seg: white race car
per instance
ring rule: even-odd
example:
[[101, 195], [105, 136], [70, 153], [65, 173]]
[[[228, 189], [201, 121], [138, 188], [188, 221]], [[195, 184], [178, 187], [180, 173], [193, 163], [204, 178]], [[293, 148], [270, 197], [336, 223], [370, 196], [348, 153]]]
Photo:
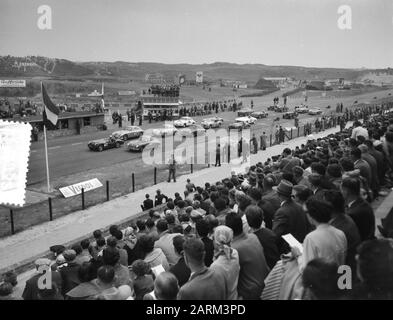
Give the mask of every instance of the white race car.
[[221, 118], [217, 117], [213, 117], [211, 118], [207, 118], [202, 120], [201, 124], [203, 128], [207, 129], [212, 128], [219, 128], [222, 124], [225, 121]]
[[258, 120], [254, 117], [250, 116], [247, 116], [243, 117], [239, 117], [234, 120], [237, 122], [241, 122], [251, 125], [251, 124], [255, 124], [257, 121]]
[[295, 107], [295, 111], [300, 114], [301, 113], [308, 113], [309, 109], [307, 106], [304, 106], [300, 105], [302, 106], [297, 106]]
[[137, 138], [141, 137], [143, 135], [144, 131], [144, 130], [139, 127], [135, 126], [128, 126], [123, 130], [117, 131], [112, 133], [112, 134], [116, 139], [120, 139], [125, 141], [130, 139]]
[[317, 115], [322, 113], [322, 110], [317, 108], [312, 108], [314, 109], [309, 109], [308, 114], [311, 115]]
[[174, 122], [174, 126], [177, 127], [186, 127], [191, 125], [196, 124], [195, 120], [194, 120], [190, 117], [181, 117], [181, 118], [175, 121]]

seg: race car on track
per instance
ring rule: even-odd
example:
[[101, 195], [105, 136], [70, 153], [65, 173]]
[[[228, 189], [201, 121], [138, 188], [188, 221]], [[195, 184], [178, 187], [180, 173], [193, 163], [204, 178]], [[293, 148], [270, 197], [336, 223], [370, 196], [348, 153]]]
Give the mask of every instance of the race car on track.
[[138, 138], [143, 135], [144, 130], [139, 127], [135, 126], [128, 126], [123, 130], [117, 131], [112, 133], [112, 137], [113, 135], [116, 139], [120, 139], [125, 141], [131, 139]]
[[289, 110], [288, 107], [281, 105], [283, 106], [277, 105], [276, 105], [274, 109], [275, 112], [287, 112]]
[[235, 122], [231, 124], [228, 126], [229, 130], [238, 130], [240, 131], [244, 129], [250, 128], [250, 124], [243, 122], [239, 121], [241, 122]]
[[295, 106], [295, 111], [300, 114], [303, 113], [308, 113], [309, 109], [307, 106], [300, 105], [302, 106]]
[[148, 135], [144, 135], [138, 139], [127, 143], [127, 150], [130, 151], [141, 151], [148, 146], [154, 147], [159, 145], [160, 143], [160, 141], [158, 139]]
[[181, 117], [181, 118], [175, 121], [174, 122], [174, 126], [177, 127], [186, 127], [196, 123], [191, 117]]
[[297, 113], [295, 112], [288, 112], [284, 113], [282, 118], [285, 119], [294, 119], [297, 115]]
[[88, 142], [88, 148], [93, 151], [98, 151], [100, 152], [104, 150], [121, 147], [122, 144], [124, 144], [124, 140], [118, 139], [114, 137], [109, 137], [107, 138], [106, 138], [95, 140]]
[[314, 109], [310, 109], [308, 112], [309, 115], [317, 115], [322, 113], [322, 110], [317, 108], [312, 108]]
[[258, 119], [251, 116], [247, 116], [245, 117], [240, 117], [235, 119], [236, 122], [242, 122], [252, 125], [250, 124], [255, 124], [257, 120]]
[[251, 115], [253, 117], [259, 119], [266, 118], [268, 115], [268, 113], [264, 111], [254, 111], [256, 112], [252, 112]]
[[182, 128], [177, 131], [177, 135], [178, 134], [182, 136], [192, 136], [196, 137], [196, 136], [205, 134], [206, 130], [202, 126], [198, 125], [190, 125], [190, 126], [186, 128]]
[[202, 127], [206, 129], [213, 128], [219, 128], [222, 124], [225, 121], [221, 118], [217, 117], [213, 117], [211, 118], [207, 118], [202, 120], [201, 125]]
[[177, 132], [177, 128], [176, 128], [171, 124], [167, 124], [169, 123], [165, 124], [164, 123], [164, 128], [153, 129], [152, 133], [154, 136], [158, 136], [173, 135]]

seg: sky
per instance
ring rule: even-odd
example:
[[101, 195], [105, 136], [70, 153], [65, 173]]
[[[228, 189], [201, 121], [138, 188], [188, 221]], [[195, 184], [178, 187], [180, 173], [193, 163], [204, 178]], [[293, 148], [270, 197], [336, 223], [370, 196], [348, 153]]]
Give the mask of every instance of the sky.
[[[292, 65], [309, 67], [378, 68], [393, 67], [393, 1], [389, 0], [199, 0], [6, 0], [0, 0], [0, 55], [13, 55], [17, 56], [36, 55], [80, 61], [119, 61], [142, 62], [183, 63], [197, 64], [217, 62], [248, 63], [258, 63], [270, 65]], [[341, 30], [338, 26], [338, 8], [342, 5], [350, 5], [352, 13], [352, 30]], [[40, 14], [36, 11], [42, 5], [50, 6], [52, 13], [52, 30], [40, 30], [37, 25]]]

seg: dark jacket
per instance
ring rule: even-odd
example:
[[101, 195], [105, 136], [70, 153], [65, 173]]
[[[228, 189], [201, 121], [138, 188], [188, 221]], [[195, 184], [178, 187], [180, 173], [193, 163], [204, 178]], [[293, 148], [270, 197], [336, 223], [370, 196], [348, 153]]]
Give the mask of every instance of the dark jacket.
[[351, 217], [357, 226], [360, 234], [361, 241], [370, 240], [375, 238], [375, 216], [373, 210], [369, 204], [361, 198], [358, 198], [347, 210], [347, 214]]
[[[39, 290], [38, 287], [38, 281], [42, 274], [36, 274], [26, 281], [26, 283], [22, 296], [24, 300], [39, 300], [38, 295]], [[57, 271], [52, 271], [51, 274], [52, 282], [56, 284], [59, 291], [60, 293], [62, 290], [62, 279], [60, 273]]]
[[143, 201], [143, 207], [144, 211], [148, 210], [154, 207], [153, 199], [152, 201], [151, 199], [147, 199]]
[[214, 247], [213, 240], [210, 239], [206, 237], [202, 238], [201, 239], [205, 246], [205, 265], [208, 267], [212, 264], [213, 260], [214, 252]]
[[215, 269], [213, 270], [206, 267], [200, 271], [193, 274], [188, 282], [181, 287], [178, 294], [178, 300], [225, 300], [227, 296], [226, 278], [221, 269]]
[[65, 266], [60, 269], [60, 273], [62, 280], [62, 295], [64, 296], [71, 290], [80, 284], [80, 282], [78, 274], [80, 266], [76, 263], [72, 262]]
[[300, 242], [302, 243], [305, 237], [310, 229], [309, 223], [305, 214], [301, 206], [291, 200], [287, 200], [276, 212], [274, 217], [273, 224], [273, 231], [279, 239], [279, 247], [281, 253], [288, 251], [289, 248], [285, 245], [285, 243], [281, 237], [283, 235], [290, 233]]
[[175, 265], [174, 265], [170, 268], [169, 272], [173, 273], [176, 277], [178, 281], [180, 287], [182, 286], [189, 280], [191, 272], [187, 265], [185, 263], [184, 257], [182, 256]]
[[262, 228], [255, 232], [254, 232], [261, 244], [263, 248], [266, 261], [270, 269], [274, 269], [273, 268], [277, 262], [279, 260], [280, 256], [277, 244], [277, 238], [273, 231], [270, 230], [266, 228]]

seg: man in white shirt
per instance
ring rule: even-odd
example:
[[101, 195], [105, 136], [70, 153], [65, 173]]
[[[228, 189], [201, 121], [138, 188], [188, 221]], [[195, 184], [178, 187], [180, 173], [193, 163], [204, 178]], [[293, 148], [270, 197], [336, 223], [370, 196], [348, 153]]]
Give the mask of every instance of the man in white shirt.
[[351, 138], [357, 140], [358, 135], [359, 136], [363, 136], [366, 140], [370, 138], [369, 137], [368, 131], [366, 128], [362, 127], [360, 122], [359, 121], [355, 121], [354, 124], [354, 128], [352, 131], [352, 133]]
[[303, 207], [307, 214], [309, 221], [317, 228], [305, 237], [303, 244], [302, 269], [304, 269], [308, 262], [316, 258], [321, 258], [329, 262], [336, 263], [339, 265], [345, 264], [345, 262], [347, 251], [347, 241], [344, 233], [340, 230], [328, 224], [331, 217], [331, 213], [333, 210], [330, 204], [325, 201], [312, 198], [307, 201]]

